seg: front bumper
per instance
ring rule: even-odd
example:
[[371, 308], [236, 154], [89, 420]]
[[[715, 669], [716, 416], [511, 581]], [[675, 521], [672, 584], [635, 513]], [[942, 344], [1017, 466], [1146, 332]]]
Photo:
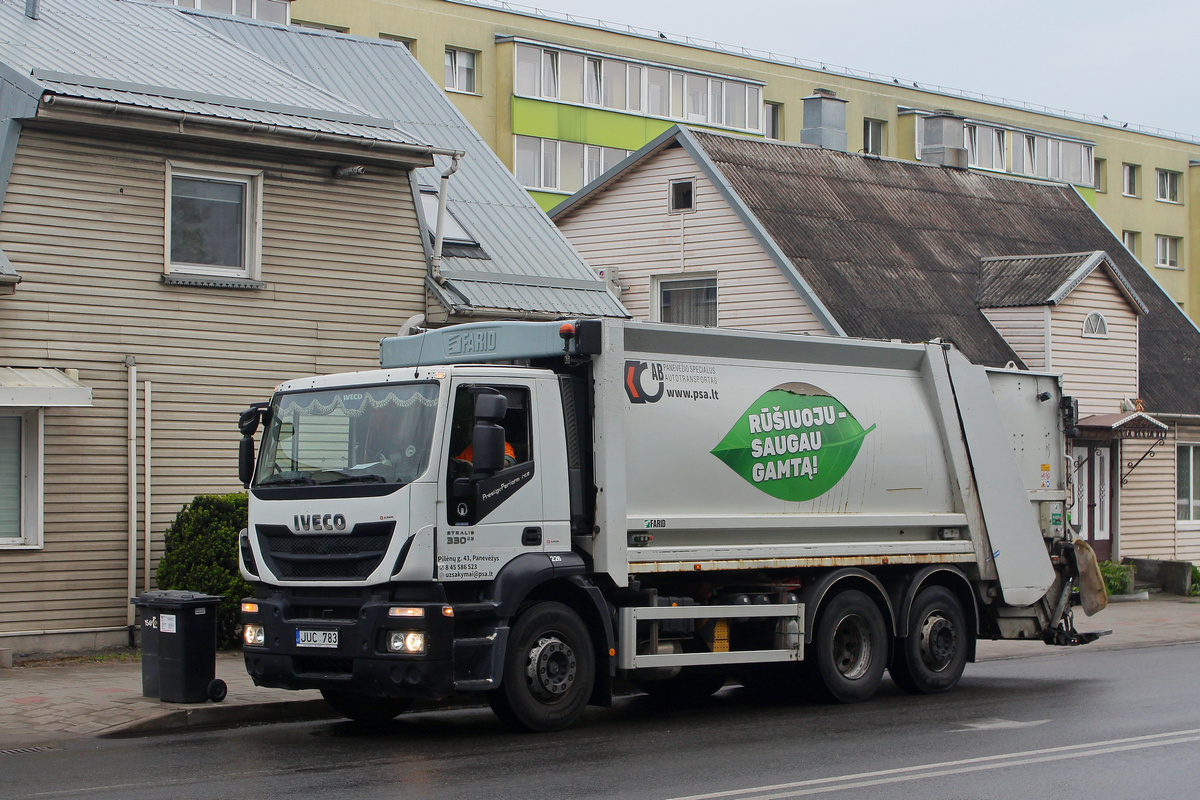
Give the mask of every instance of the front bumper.
[[[445, 604], [370, 598], [360, 605], [333, 607], [319, 618], [313, 614], [322, 604], [309, 599], [299, 602], [285, 595], [274, 595], [268, 598], [254, 598], [259, 610], [254, 614], [243, 613], [243, 623], [263, 626], [265, 637], [263, 646], [243, 645], [246, 667], [256, 686], [290, 689], [338, 689], [380, 697], [443, 698], [454, 690], [454, 619], [443, 614]], [[386, 636], [393, 631], [422, 631], [425, 636], [425, 652], [417, 654], [393, 653], [386, 650]], [[297, 631], [337, 631], [337, 647], [308, 647], [297, 644]], [[388, 617], [389, 607], [423, 608], [424, 617]]]

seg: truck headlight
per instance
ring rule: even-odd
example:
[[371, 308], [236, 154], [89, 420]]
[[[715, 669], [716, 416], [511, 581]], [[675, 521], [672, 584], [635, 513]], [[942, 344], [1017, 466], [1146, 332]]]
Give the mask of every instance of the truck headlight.
[[393, 631], [388, 634], [387, 647], [389, 652], [404, 653], [423, 653], [425, 649], [425, 633], [420, 631]]
[[243, 639], [245, 644], [252, 646], [262, 646], [265, 641], [265, 634], [263, 626], [255, 624], [246, 624], [243, 630]]

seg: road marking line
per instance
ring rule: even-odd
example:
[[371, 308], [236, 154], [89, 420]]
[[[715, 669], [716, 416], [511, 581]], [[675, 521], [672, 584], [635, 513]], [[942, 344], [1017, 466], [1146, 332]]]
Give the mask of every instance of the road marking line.
[[1123, 751], [1174, 745], [1200, 741], [1200, 729], [1185, 730], [1004, 754], [949, 761], [780, 784], [677, 797], [670, 800], [715, 800], [719, 798], [752, 798], [756, 800], [777, 800], [805, 795], [987, 770], [1099, 755]]

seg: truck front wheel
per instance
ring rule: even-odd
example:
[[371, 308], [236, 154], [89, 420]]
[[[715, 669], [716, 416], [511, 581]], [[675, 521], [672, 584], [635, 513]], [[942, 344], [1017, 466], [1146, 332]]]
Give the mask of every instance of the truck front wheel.
[[592, 693], [595, 675], [594, 651], [586, 626], [575, 611], [558, 602], [544, 602], [528, 607], [517, 619], [511, 630], [500, 688], [488, 693], [489, 704], [501, 720], [519, 729], [541, 732], [560, 730], [572, 725], [582, 714]]
[[953, 593], [941, 586], [931, 586], [921, 591], [915, 599], [909, 616], [908, 635], [899, 641], [889, 670], [895, 683], [909, 693], [930, 694], [945, 691], [957, 684], [964, 670], [970, 634], [966, 627], [962, 606]]
[[864, 701], [873, 695], [881, 682], [887, 659], [887, 630], [880, 608], [862, 591], [848, 590], [835, 595], [819, 612], [815, 632], [807, 653], [829, 699], [845, 703]]

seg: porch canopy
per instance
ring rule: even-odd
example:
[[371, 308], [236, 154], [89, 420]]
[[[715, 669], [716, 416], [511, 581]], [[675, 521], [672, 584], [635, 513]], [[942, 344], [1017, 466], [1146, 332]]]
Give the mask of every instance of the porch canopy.
[[1124, 439], [1161, 439], [1169, 429], [1167, 425], [1140, 411], [1131, 411], [1110, 414], [1092, 415], [1081, 418], [1077, 424], [1079, 433], [1075, 439], [1103, 440]]
[[71, 406], [76, 407], [92, 407], [92, 389], [62, 370], [49, 368], [22, 368], [0, 367], [0, 407], [23, 407], [27, 408]]

